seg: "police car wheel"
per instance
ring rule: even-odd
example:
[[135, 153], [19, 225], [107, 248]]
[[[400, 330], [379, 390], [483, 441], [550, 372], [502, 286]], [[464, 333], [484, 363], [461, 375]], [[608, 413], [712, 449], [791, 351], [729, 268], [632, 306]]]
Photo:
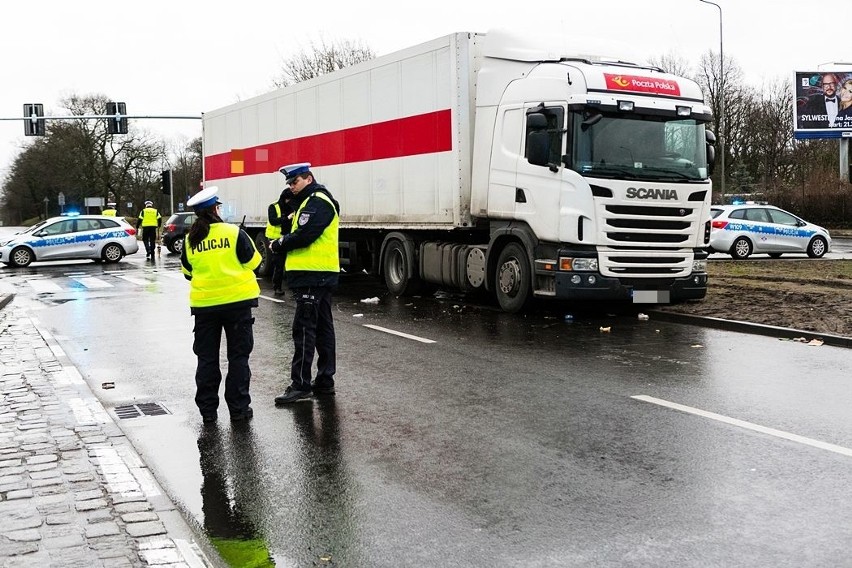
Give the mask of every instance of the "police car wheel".
[[10, 255], [11, 264], [16, 267], [22, 268], [27, 266], [32, 263], [34, 259], [32, 251], [25, 247], [19, 247], [14, 249], [13, 249]]
[[730, 250], [731, 257], [737, 260], [743, 260], [749, 257], [752, 252], [752, 244], [750, 240], [744, 237], [738, 237], [734, 242]]
[[818, 236], [813, 238], [810, 242], [808, 246], [807, 253], [810, 258], [820, 258], [826, 254], [827, 248], [827, 241], [822, 237]]
[[103, 260], [109, 263], [116, 263], [120, 261], [124, 254], [123, 248], [116, 244], [112, 243], [105, 246], [102, 252], [102, 256]]

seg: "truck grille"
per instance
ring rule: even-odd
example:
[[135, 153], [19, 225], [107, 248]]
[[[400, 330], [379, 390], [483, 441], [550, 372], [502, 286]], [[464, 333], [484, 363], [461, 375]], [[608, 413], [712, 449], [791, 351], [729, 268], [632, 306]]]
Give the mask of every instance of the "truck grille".
[[693, 253], [691, 244], [697, 231], [696, 209], [677, 206], [604, 205], [603, 238], [599, 250], [600, 270], [603, 275], [623, 278], [632, 276], [639, 278], [664, 277], [674, 278], [688, 276], [692, 270]]

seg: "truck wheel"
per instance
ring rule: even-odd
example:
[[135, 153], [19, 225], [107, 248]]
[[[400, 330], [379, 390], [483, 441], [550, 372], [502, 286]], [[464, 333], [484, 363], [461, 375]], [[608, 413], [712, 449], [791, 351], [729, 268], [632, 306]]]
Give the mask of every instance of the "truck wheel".
[[517, 313], [526, 307], [530, 300], [531, 282], [531, 277], [528, 258], [525, 249], [517, 243], [509, 243], [501, 252], [498, 259], [494, 288], [498, 302], [502, 310], [509, 313]]
[[399, 239], [394, 239], [389, 241], [385, 250], [383, 272], [386, 285], [389, 291], [393, 294], [399, 296], [409, 295], [418, 292], [420, 283], [418, 278], [409, 276], [408, 268], [413, 260], [409, 256], [403, 243]]
[[260, 277], [265, 277], [272, 274], [271, 267], [270, 256], [268, 247], [269, 243], [264, 233], [259, 233], [255, 238], [255, 244], [258, 251], [262, 258], [261, 262], [255, 270], [256, 275]]

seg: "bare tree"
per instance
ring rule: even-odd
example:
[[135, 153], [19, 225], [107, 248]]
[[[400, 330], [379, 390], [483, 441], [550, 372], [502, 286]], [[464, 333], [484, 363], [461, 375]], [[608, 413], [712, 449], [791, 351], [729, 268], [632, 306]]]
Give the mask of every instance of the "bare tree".
[[[159, 164], [165, 161], [165, 145], [131, 123], [129, 134], [117, 136], [108, 134], [105, 120], [80, 119], [71, 121], [48, 122], [46, 136], [29, 144], [16, 158], [4, 183], [1, 203], [4, 219], [22, 222], [44, 214], [44, 199], [55, 205], [60, 191], [64, 194], [69, 207], [74, 205], [82, 207], [85, 197], [102, 197], [106, 201], [114, 199], [124, 214], [131, 214], [124, 205], [128, 200], [138, 206], [146, 197], [157, 201], [159, 181]], [[61, 101], [72, 115], [106, 114], [107, 97], [102, 95], [74, 96]]]
[[672, 51], [660, 56], [651, 58], [647, 61], [650, 65], [658, 67], [671, 74], [695, 80], [695, 75], [693, 69], [687, 60], [680, 55]]
[[374, 58], [375, 54], [371, 48], [359, 41], [345, 39], [328, 42], [321, 38], [319, 45], [312, 42], [309, 49], [303, 50], [284, 62], [281, 76], [273, 81], [274, 86], [278, 88], [288, 86]]

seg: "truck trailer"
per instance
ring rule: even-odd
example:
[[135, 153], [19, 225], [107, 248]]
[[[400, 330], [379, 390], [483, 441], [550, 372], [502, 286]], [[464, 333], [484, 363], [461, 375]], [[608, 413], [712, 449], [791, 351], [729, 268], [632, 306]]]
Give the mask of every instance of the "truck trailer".
[[390, 293], [404, 295], [438, 287], [491, 294], [506, 312], [519, 312], [534, 298], [573, 300], [622, 300], [637, 303], [666, 303], [705, 297], [707, 283], [706, 262], [710, 231], [711, 175], [715, 138], [707, 127], [712, 115], [696, 83], [663, 70], [499, 31], [486, 33], [455, 33], [203, 114], [204, 184], [218, 186], [225, 220], [243, 223], [265, 258], [267, 209], [285, 186], [280, 166], [308, 161], [317, 180], [328, 187], [340, 204], [341, 270], [382, 276]]

